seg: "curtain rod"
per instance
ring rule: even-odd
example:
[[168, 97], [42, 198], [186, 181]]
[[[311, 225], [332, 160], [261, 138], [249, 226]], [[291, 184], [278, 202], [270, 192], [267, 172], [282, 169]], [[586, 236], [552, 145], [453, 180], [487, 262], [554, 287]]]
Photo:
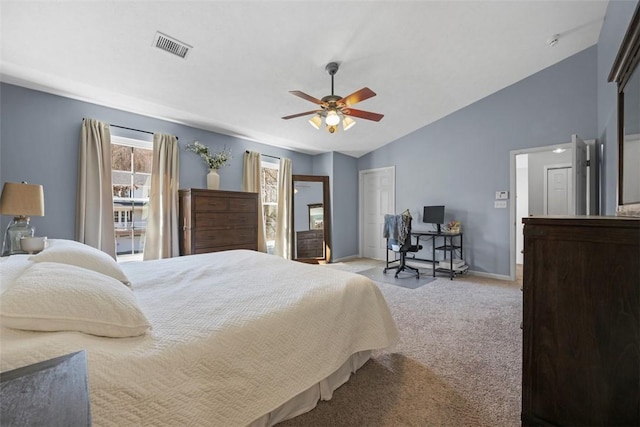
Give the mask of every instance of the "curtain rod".
[[[144, 133], [153, 135], [155, 133], [153, 132], [147, 131], [133, 128], [117, 125], [113, 124], [109, 124], [109, 126], [123, 129], [128, 130]], [[176, 135], [176, 140], [180, 139], [177, 136]], [[83, 120], [85, 119], [84, 117]]]
[[[282, 158], [275, 156], [269, 155], [261, 153], [260, 152], [261, 156], [263, 156], [268, 157], [276, 159], [280, 159], [279, 160]], [[248, 150], [246, 150], [246, 153], [250, 153], [250, 151]]]
[[[147, 131], [123, 126], [112, 124], [110, 124], [110, 126], [133, 131], [149, 134], [154, 135], [154, 132]], [[179, 139], [176, 135], [176, 140], [180, 140]]]
[[145, 133], [153, 135], [154, 134], [153, 132], [141, 130], [123, 126], [112, 124], [109, 125], [112, 127], [114, 127], [123, 129], [130, 130], [138, 132]]

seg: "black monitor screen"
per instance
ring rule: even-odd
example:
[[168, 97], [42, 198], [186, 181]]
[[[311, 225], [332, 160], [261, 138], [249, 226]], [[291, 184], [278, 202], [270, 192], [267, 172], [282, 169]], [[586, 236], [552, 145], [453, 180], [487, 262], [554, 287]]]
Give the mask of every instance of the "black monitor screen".
[[426, 223], [436, 224], [439, 225], [444, 223], [444, 216], [445, 206], [424, 206], [423, 215], [423, 222]]

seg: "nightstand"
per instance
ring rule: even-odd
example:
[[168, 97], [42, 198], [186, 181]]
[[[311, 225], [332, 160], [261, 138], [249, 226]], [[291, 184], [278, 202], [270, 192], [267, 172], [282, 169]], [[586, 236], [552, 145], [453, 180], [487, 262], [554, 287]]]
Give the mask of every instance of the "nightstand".
[[36, 426], [40, 425], [55, 426], [90, 426], [91, 422], [86, 355], [84, 350], [5, 372], [0, 373], [0, 425], [5, 426]]

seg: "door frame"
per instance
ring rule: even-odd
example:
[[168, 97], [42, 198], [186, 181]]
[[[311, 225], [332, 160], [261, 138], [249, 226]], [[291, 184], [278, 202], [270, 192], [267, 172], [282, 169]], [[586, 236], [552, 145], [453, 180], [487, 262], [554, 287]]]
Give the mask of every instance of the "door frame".
[[359, 173], [359, 200], [358, 204], [359, 216], [359, 228], [358, 251], [358, 256], [363, 257], [364, 231], [364, 173], [377, 173], [389, 170], [391, 171], [391, 186], [393, 205], [395, 212], [396, 196], [396, 180], [395, 165], [384, 167], [360, 170]]
[[[517, 197], [516, 191], [516, 156], [520, 154], [530, 154], [550, 150], [554, 148], [573, 148], [572, 142], [562, 143], [510, 151], [510, 187], [511, 203], [509, 203], [509, 218], [510, 274], [509, 276], [512, 281], [516, 280], [516, 233], [517, 229], [516, 218], [516, 204], [513, 200]], [[596, 198], [593, 202], [589, 202], [586, 206], [593, 205], [598, 206], [599, 202], [597, 199], [596, 189], [599, 188], [600, 182], [595, 182], [595, 177], [600, 175], [597, 171], [600, 169], [599, 160], [596, 153], [598, 146], [596, 139], [588, 139], [583, 141], [587, 144], [587, 154], [588, 158], [587, 169], [587, 194], [590, 199]], [[589, 212], [587, 213], [592, 215], [598, 212]]]
[[532, 154], [541, 152], [550, 151], [555, 148], [571, 148], [571, 142], [522, 149], [509, 151], [510, 161], [510, 188], [509, 219], [509, 226], [510, 268], [509, 277], [511, 281], [516, 281], [516, 234], [517, 230], [516, 217], [516, 201], [517, 196], [516, 169], [516, 156], [522, 154]]

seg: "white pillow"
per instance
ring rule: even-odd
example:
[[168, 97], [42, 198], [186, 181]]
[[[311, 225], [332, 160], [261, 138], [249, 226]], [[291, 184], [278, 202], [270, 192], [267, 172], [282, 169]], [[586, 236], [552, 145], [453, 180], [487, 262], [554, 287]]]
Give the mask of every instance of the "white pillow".
[[20, 254], [10, 256], [0, 257], [0, 294], [12, 286], [15, 280], [29, 267], [34, 264], [33, 262], [28, 260], [29, 255]]
[[0, 320], [3, 326], [16, 329], [36, 331], [77, 331], [93, 335], [111, 337], [130, 337], [145, 334], [151, 325], [138, 305], [132, 290], [124, 286], [117, 280], [99, 273], [79, 267], [59, 263], [39, 262], [30, 267], [16, 279], [14, 285], [4, 292], [0, 300]]
[[54, 262], [72, 265], [88, 269], [114, 278], [129, 286], [131, 285], [129, 280], [117, 262], [110, 256], [102, 251], [82, 243], [71, 240], [57, 239], [49, 239], [47, 248], [35, 255], [29, 256], [29, 260], [36, 262]]

